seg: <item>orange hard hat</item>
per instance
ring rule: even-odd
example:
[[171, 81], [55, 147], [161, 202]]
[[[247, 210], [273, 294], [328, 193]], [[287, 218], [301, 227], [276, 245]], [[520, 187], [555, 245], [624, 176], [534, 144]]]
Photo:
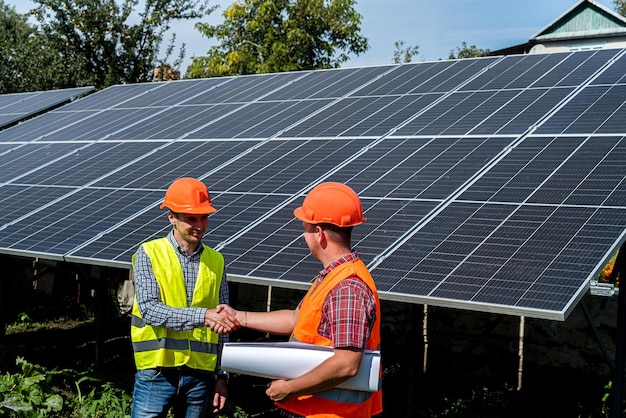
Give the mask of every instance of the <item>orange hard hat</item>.
[[311, 190], [305, 198], [301, 207], [294, 210], [294, 216], [302, 221], [313, 224], [322, 223], [328, 223], [343, 227], [349, 227], [354, 226], [366, 221], [363, 215], [361, 202], [357, 194], [348, 186], [341, 183], [331, 182], [326, 182], [318, 185]]
[[164, 200], [160, 206], [161, 210], [165, 207], [169, 208], [172, 212], [190, 214], [208, 214], [216, 212], [216, 209], [212, 206], [208, 189], [205, 184], [198, 180], [193, 178], [186, 177], [175, 180], [169, 187], [166, 192]]

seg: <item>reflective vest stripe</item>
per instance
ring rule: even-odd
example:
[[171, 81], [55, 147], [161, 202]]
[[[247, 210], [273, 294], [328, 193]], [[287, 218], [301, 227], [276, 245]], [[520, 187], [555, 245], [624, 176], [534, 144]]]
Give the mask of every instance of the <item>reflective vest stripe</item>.
[[140, 317], [133, 315], [131, 315], [131, 326], [139, 328], [142, 328], [147, 325], [146, 324], [144, 319]]
[[134, 352], [142, 352], [162, 349], [179, 350], [186, 350], [190, 348], [194, 352], [210, 354], [218, 354], [218, 349], [215, 344], [184, 340], [179, 340], [167, 338], [163, 338], [159, 340], [151, 340], [139, 342], [133, 342], [132, 344]]
[[[360, 404], [364, 402], [372, 396], [372, 392], [358, 391], [353, 390], [336, 388], [333, 388], [328, 390], [314, 393], [316, 397], [317, 396], [332, 401], [336, 402], [356, 404]], [[290, 341], [297, 341], [294, 337], [290, 338]]]

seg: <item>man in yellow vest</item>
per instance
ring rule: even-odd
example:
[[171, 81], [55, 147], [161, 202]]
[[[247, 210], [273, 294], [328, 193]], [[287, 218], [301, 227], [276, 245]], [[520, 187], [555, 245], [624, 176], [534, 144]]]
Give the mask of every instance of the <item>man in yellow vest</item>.
[[208, 224], [208, 215], [216, 211], [211, 202], [209, 193], [204, 183], [192, 178], [179, 178], [167, 189], [161, 209], [167, 207], [172, 230], [166, 237], [143, 243], [133, 257], [133, 269], [135, 292], [131, 323], [131, 337], [137, 370], [133, 395], [132, 418], [166, 417], [171, 407], [175, 417], [204, 418], [209, 411], [217, 412], [224, 407], [227, 395], [227, 374], [220, 370], [220, 355], [225, 336], [221, 335], [237, 328], [236, 318], [225, 312], [218, 313], [215, 308], [218, 304], [230, 302], [223, 258], [220, 253], [203, 244], [201, 240]]
[[266, 393], [281, 409], [282, 417], [335, 417], [368, 418], [382, 411], [382, 390], [373, 393], [335, 388], [337, 385], [357, 374], [365, 349], [380, 350], [380, 305], [375, 284], [367, 268], [351, 247], [351, 232], [353, 227], [365, 221], [359, 196], [349, 187], [341, 183], [327, 182], [316, 186], [306, 197], [302, 205], [294, 211], [295, 217], [303, 222], [304, 238], [312, 255], [325, 266], [317, 276], [308, 292], [295, 310], [281, 310], [270, 312], [252, 312], [238, 311], [226, 306], [218, 306], [218, 312], [224, 310], [234, 315], [242, 326], [260, 331], [291, 336], [290, 340], [333, 347], [335, 354], [304, 375], [291, 380], [275, 380], [268, 386]]

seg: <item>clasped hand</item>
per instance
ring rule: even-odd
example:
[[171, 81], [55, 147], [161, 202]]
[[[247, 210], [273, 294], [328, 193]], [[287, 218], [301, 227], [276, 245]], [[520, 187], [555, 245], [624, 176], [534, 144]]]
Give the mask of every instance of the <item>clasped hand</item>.
[[205, 326], [209, 327], [214, 332], [221, 334], [227, 334], [238, 329], [241, 325], [234, 314], [234, 310], [227, 305], [219, 305], [214, 309], [207, 309], [205, 316]]

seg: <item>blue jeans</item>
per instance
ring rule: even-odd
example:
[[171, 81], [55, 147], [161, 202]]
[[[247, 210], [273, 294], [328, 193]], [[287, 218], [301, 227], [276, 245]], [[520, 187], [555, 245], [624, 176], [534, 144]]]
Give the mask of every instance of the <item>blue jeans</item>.
[[205, 418], [209, 411], [209, 407], [212, 403], [214, 392], [214, 373], [200, 371], [160, 368], [154, 369], [138, 370], [135, 377], [131, 418], [166, 417], [169, 409], [173, 408], [175, 418]]

